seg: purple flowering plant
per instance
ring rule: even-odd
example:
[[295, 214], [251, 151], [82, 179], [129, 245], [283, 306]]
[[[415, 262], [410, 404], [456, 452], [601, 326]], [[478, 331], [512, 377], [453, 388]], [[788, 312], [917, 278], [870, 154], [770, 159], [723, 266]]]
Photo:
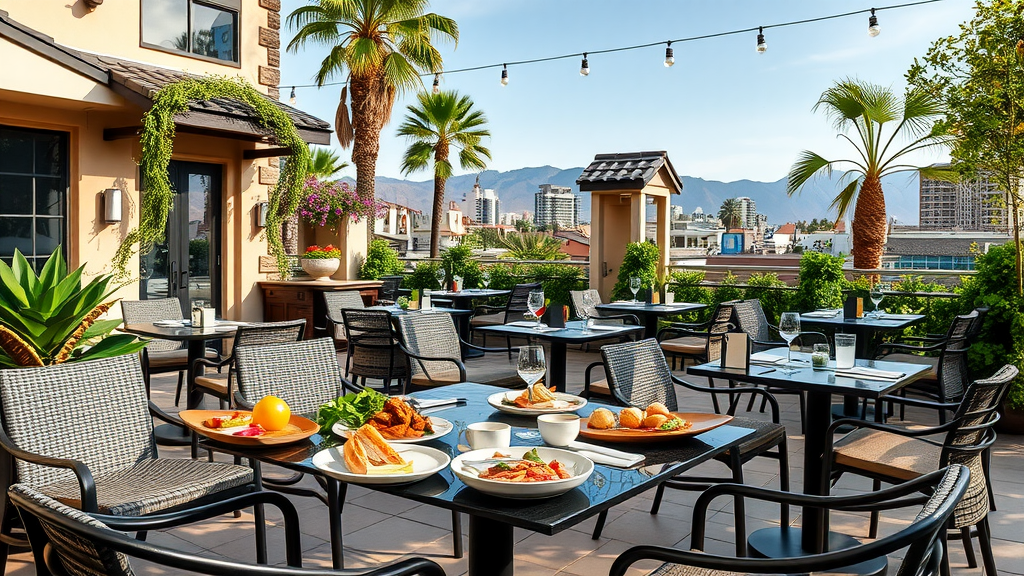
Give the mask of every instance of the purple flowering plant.
[[348, 218], [354, 223], [371, 214], [380, 215], [386, 205], [377, 202], [372, 198], [362, 198], [348, 183], [339, 181], [329, 182], [321, 181], [313, 176], [306, 178], [304, 191], [305, 195], [297, 210], [298, 215], [311, 225], [325, 227], [335, 228]]

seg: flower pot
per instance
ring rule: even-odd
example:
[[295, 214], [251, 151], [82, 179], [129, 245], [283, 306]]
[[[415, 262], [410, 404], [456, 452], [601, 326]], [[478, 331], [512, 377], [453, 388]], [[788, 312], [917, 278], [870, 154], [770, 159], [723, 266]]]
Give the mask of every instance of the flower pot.
[[300, 264], [303, 270], [315, 280], [330, 280], [332, 275], [337, 271], [341, 263], [339, 258], [324, 258], [316, 259], [300, 258]]

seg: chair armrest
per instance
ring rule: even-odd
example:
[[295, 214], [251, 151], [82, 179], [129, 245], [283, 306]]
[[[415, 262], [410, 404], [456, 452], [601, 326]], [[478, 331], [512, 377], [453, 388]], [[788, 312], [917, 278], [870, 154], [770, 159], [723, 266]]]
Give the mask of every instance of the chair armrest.
[[467, 379], [467, 371], [463, 362], [457, 358], [445, 357], [429, 357], [415, 354], [408, 350], [403, 344], [399, 344], [400, 348], [409, 360], [410, 367], [411, 369], [411, 359], [424, 361], [445, 362], [455, 364], [459, 370], [460, 374], [460, 381], [465, 382]]
[[944, 346], [946, 342], [942, 341], [928, 346], [916, 346], [907, 344], [893, 343], [882, 343], [877, 348], [876, 357], [883, 357], [887, 354], [897, 351], [916, 352], [931, 352], [940, 351]]
[[945, 403], [934, 401], [915, 398], [910, 398], [892, 395], [885, 395], [879, 399], [883, 401], [896, 403], [913, 406], [931, 408], [939, 410], [942, 409], [953, 411], [959, 408], [960, 403]]
[[462, 345], [468, 348], [485, 352], [513, 352], [518, 353], [520, 347], [502, 348], [486, 348], [466, 341], [459, 338]]
[[506, 307], [502, 306], [481, 305], [474, 308], [473, 313], [474, 316], [482, 314], [494, 313], [498, 313], [506, 311]]
[[603, 314], [603, 313], [598, 316], [592, 317], [594, 319], [620, 319], [625, 321], [629, 320], [634, 325], [640, 325], [640, 322], [637, 316], [633, 314]]
[[258, 504], [269, 504], [279, 509], [282, 513], [287, 531], [290, 524], [298, 525], [299, 520], [297, 512], [293, 504], [283, 493], [261, 490], [238, 495], [224, 500], [200, 506], [169, 512], [132, 517], [98, 514], [89, 514], [110, 528], [124, 532], [161, 530], [208, 519]]
[[659, 342], [668, 339], [687, 336], [693, 336], [703, 338], [707, 338], [710, 336], [710, 332], [706, 331], [698, 331], [681, 328], [671, 325], [658, 331], [655, 339]]
[[194, 375], [199, 373], [199, 367], [206, 367], [219, 369], [230, 365], [233, 359], [230, 355], [227, 357], [219, 360], [215, 360], [204, 358], [195, 359], [192, 366]]
[[164, 411], [151, 401], [149, 401], [149, 411], [152, 416], [167, 423], [185, 428], [185, 425], [181, 419]]
[[[772, 408], [772, 421], [776, 424], [780, 423], [780, 408], [777, 399], [769, 392], [762, 388], [750, 386], [723, 388], [718, 388], [699, 386], [686, 381], [672, 374], [670, 376], [673, 382], [688, 389], [713, 394], [727, 394], [731, 396], [750, 393], [754, 396], [760, 396], [764, 398]], [[735, 411], [735, 403], [729, 410], [730, 414]], [[728, 375], [723, 375], [722, 379], [727, 379]]]
[[98, 510], [97, 498], [94, 479], [88, 466], [79, 460], [50, 457], [23, 450], [16, 445], [7, 435], [5, 431], [0, 428], [0, 446], [14, 457], [31, 463], [49, 467], [69, 469], [74, 473], [78, 481], [81, 494], [82, 510], [90, 513]]

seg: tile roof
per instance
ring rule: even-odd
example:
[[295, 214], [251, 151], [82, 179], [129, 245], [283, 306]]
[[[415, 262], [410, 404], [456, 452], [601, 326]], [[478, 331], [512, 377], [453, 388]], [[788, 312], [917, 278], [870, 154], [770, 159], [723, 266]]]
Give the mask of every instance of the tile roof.
[[578, 231], [574, 230], [560, 230], [553, 233], [554, 237], [577, 242], [586, 245], [590, 246], [590, 238]]
[[682, 189], [682, 184], [665, 151], [647, 151], [641, 152], [596, 155], [593, 162], [585, 168], [576, 181], [582, 191], [628, 189], [642, 190], [662, 167], [666, 167], [671, 183], [675, 185], [672, 192], [678, 194]]
[[984, 253], [986, 244], [1002, 244], [1010, 239], [995, 240], [992, 238], [973, 238], [969, 236], [933, 237], [909, 237], [889, 236], [886, 245], [886, 253], [890, 255], [925, 256], [967, 256], [975, 254], [971, 249], [975, 244], [977, 249]]
[[796, 234], [796, 228], [794, 223], [787, 223], [780, 226], [775, 232], [777, 234]]

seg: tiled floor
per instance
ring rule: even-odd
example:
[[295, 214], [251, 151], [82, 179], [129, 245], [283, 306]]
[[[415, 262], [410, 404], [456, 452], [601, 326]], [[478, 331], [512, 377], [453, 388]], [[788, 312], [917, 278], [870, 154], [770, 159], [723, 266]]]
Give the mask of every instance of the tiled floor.
[[[551, 537], [517, 529], [516, 575], [564, 575], [595, 576], [606, 573], [618, 554], [636, 544], [660, 544], [689, 549], [692, 508], [697, 493], [668, 490], [659, 515], [649, 515], [652, 491], [612, 509], [601, 539], [591, 540], [594, 519]], [[407, 556], [424, 556], [440, 562], [450, 576], [466, 573], [467, 560], [451, 558], [452, 542], [450, 512], [351, 485], [343, 515], [346, 567], [371, 567]], [[998, 511], [991, 514], [996, 560], [1001, 574], [1024, 574], [1024, 480], [1024, 437], [1001, 435], [997, 443], [992, 462]], [[149, 536], [151, 542], [206, 557], [252, 562], [255, 557], [251, 514], [245, 511], [240, 518], [227, 517]], [[292, 497], [300, 515], [305, 566], [330, 566], [326, 506], [316, 499]], [[732, 504], [723, 500], [715, 502], [709, 514], [706, 552], [733, 554], [734, 550]], [[801, 490], [803, 437], [800, 432], [798, 407], [794, 396], [779, 396], [783, 418], [790, 434], [791, 472], [794, 490]], [[515, 369], [502, 354], [467, 362], [471, 380], [513, 374]], [[745, 466], [747, 483], [778, 488], [778, 462], [758, 458]], [[748, 531], [778, 524], [778, 506], [747, 502]], [[568, 378], [570, 390], [582, 389], [584, 366], [600, 358], [597, 352], [570, 351]], [[867, 535], [867, 515], [847, 513], [832, 516], [832, 529], [858, 536]], [[284, 558], [280, 517], [269, 511], [271, 562], [282, 563]], [[954, 576], [981, 575], [982, 568], [968, 569], [963, 546], [957, 540], [949, 543]], [[175, 378], [155, 377], [153, 399], [164, 408], [173, 408]], [[880, 531], [884, 535], [902, 528], [913, 518], [914, 511], [884, 515]], [[12, 555], [5, 573], [20, 576], [34, 573], [29, 553]], [[835, 492], [852, 493], [870, 490], [868, 480], [846, 477], [837, 487]], [[688, 410], [708, 410], [711, 404], [702, 396], [681, 393], [681, 406]], [[168, 570], [135, 560], [137, 574], [169, 574]], [[723, 475], [726, 471], [722, 464], [710, 463], [697, 470]], [[161, 448], [162, 457], [187, 457], [187, 450]], [[907, 419], [929, 424], [935, 418], [927, 413], [911, 413]], [[656, 566], [653, 562], [636, 564], [629, 574], [643, 574]], [[794, 522], [799, 522], [798, 510], [794, 510]]]

